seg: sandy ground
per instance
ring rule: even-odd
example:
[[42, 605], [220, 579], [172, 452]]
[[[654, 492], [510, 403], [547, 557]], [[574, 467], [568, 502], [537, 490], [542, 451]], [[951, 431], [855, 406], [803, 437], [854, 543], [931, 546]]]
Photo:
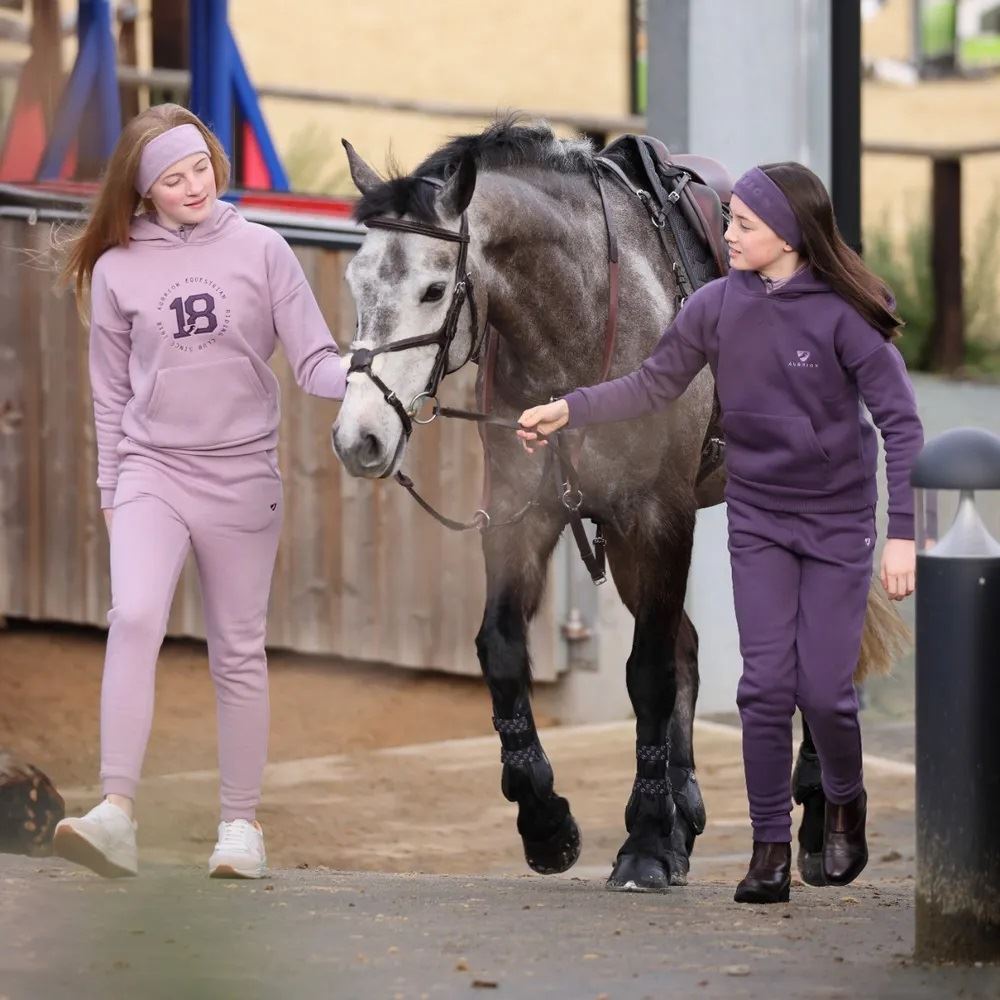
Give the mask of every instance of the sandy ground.
[[[466, 873], [525, 871], [514, 829], [515, 808], [499, 794], [500, 762], [485, 691], [478, 681], [332, 663], [312, 657], [278, 654], [271, 656], [272, 723], [271, 752], [261, 812], [272, 863], [284, 867], [325, 865], [345, 869]], [[97, 800], [97, 720], [102, 642], [100, 633], [28, 629], [0, 632], [0, 742], [47, 772], [65, 797], [69, 813], [84, 811]], [[200, 643], [169, 642], [161, 658], [154, 729], [138, 803], [143, 856], [152, 861], [202, 865], [213, 844], [217, 794], [213, 695]], [[554, 765], [558, 790], [569, 797], [586, 836], [580, 869], [604, 875], [624, 836], [622, 813], [634, 772], [632, 725], [628, 723], [546, 730], [544, 743]], [[737, 729], [707, 722], [699, 725], [696, 748], [700, 777], [712, 822], [699, 844], [698, 857], [714, 858], [712, 871], [736, 874], [750, 845]], [[872, 841], [899, 857], [889, 864], [888, 874], [903, 876], [912, 853], [912, 764], [887, 762], [869, 773], [873, 800], [881, 804]]]
[[[271, 710], [270, 759], [276, 761], [353, 750], [491, 733], [490, 700], [481, 680], [353, 664], [326, 658], [278, 651], [269, 653]], [[41, 766], [60, 787], [95, 782], [98, 771], [98, 717], [105, 634], [97, 630], [12, 624], [0, 633], [0, 744]], [[144, 772], [148, 776], [215, 766], [215, 708], [204, 643], [169, 639], [160, 654], [154, 724]]]

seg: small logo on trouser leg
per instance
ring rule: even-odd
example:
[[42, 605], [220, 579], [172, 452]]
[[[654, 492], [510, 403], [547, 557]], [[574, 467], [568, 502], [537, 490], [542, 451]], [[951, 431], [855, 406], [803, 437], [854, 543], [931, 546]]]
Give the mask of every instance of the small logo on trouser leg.
[[276, 502], [270, 504], [270, 509], [275, 512], [277, 504]]
[[[866, 536], [865, 541], [866, 546], [870, 546], [871, 542], [871, 538]], [[273, 505], [272, 508], [273, 510]]]

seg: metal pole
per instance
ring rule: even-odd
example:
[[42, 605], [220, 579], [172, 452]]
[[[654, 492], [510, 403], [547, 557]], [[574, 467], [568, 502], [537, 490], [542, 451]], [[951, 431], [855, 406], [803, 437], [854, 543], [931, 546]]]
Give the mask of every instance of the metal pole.
[[861, 221], [861, 0], [838, 0], [831, 4], [831, 65], [830, 88], [831, 166], [831, 192], [837, 223], [845, 242], [860, 254], [862, 246]]
[[[1000, 960], [1000, 719], [1000, 540], [992, 535], [990, 523], [1000, 499], [1000, 437], [978, 428], [957, 428], [929, 441], [914, 464], [911, 481], [916, 489], [916, 534], [918, 543], [916, 597], [916, 828], [917, 858], [915, 952], [917, 960], [971, 962]], [[942, 495], [958, 499], [952, 524], [945, 523]]]
[[192, 0], [190, 10], [191, 108], [216, 134], [228, 156], [233, 155], [233, 93], [227, 12], [227, 0]]
[[1000, 734], [1000, 670], [997, 663], [1000, 635], [1000, 559], [947, 559], [918, 555], [917, 588], [917, 843], [916, 956], [919, 960], [990, 961], [1000, 959], [1000, 770], [997, 765]]

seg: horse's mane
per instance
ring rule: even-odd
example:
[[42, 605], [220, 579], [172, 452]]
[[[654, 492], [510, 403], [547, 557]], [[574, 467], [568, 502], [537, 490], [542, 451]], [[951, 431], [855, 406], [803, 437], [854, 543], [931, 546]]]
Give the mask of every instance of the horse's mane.
[[465, 156], [472, 156], [479, 171], [499, 171], [516, 167], [533, 166], [565, 174], [585, 173], [593, 168], [594, 148], [589, 139], [558, 139], [546, 123], [521, 124], [516, 114], [494, 121], [480, 133], [452, 137], [447, 143], [431, 154], [408, 176], [392, 170], [387, 180], [362, 196], [354, 212], [355, 219], [360, 222], [378, 215], [407, 215], [432, 224], [439, 221], [435, 209], [436, 188], [418, 180], [427, 176], [444, 179], [450, 176]]

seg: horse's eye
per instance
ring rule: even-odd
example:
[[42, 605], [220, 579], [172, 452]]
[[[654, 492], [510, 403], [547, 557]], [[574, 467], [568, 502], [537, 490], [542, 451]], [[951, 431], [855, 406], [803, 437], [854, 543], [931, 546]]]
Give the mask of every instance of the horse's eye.
[[445, 290], [445, 283], [441, 282], [436, 282], [427, 287], [421, 300], [423, 302], [435, 302], [441, 299]]

